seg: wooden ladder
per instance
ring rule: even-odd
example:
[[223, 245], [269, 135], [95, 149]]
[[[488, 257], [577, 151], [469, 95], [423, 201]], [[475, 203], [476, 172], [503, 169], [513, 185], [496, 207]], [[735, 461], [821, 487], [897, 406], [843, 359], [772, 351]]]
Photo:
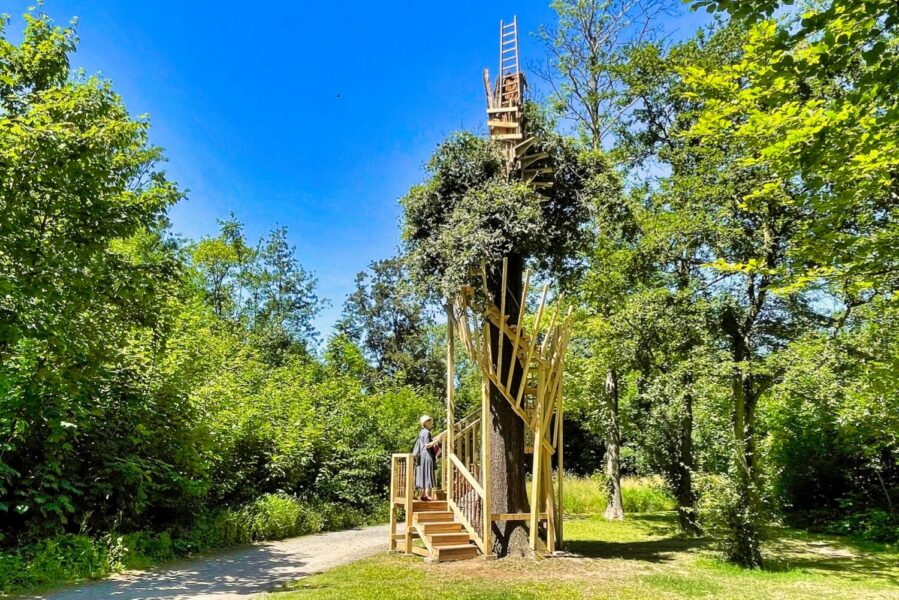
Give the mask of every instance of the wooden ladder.
[[500, 82], [500, 90], [499, 107], [516, 107], [521, 104], [522, 96], [520, 81], [520, 72], [518, 38], [517, 15], [511, 23], [500, 22], [500, 66], [499, 70]]

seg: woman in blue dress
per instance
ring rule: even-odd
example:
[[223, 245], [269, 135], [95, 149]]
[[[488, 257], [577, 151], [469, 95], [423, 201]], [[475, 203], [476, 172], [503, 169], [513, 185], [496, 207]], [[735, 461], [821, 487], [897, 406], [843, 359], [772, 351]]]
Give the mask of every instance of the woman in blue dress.
[[425, 501], [432, 500], [431, 495], [436, 492], [437, 487], [435, 474], [436, 454], [435, 446], [440, 442], [433, 441], [431, 433], [432, 423], [431, 416], [423, 415], [420, 420], [422, 427], [412, 453], [419, 459], [415, 474], [415, 486], [421, 490], [421, 499]]

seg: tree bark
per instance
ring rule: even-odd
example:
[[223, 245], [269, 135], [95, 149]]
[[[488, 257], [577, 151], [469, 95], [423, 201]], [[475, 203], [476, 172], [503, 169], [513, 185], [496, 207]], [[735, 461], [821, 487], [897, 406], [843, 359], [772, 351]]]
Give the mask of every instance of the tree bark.
[[751, 370], [750, 342], [747, 333], [760, 306], [752, 306], [750, 314], [742, 326], [730, 307], [725, 311], [723, 327], [730, 339], [732, 359], [734, 363], [733, 390], [734, 405], [733, 416], [734, 459], [737, 475], [736, 484], [745, 517], [738, 519], [735, 532], [735, 544], [730, 557], [732, 561], [748, 568], [762, 567], [761, 546], [762, 533], [759, 514], [761, 506], [756, 465], [755, 440], [755, 410], [757, 402], [757, 395]]
[[[490, 388], [491, 438], [491, 508], [493, 513], [524, 513], [530, 510], [526, 487], [526, 463], [524, 449], [524, 422], [514, 411], [506, 398], [491, 384]], [[498, 557], [515, 556], [531, 556], [528, 523], [521, 521], [500, 521], [493, 524], [493, 551]], [[513, 254], [508, 257], [506, 310], [510, 315], [508, 323], [517, 324], [517, 308], [520, 302], [523, 283], [524, 260], [522, 256]], [[504, 379], [510, 368], [514, 368], [512, 389], [517, 389], [522, 373], [519, 362], [514, 361], [507, 342], [503, 348], [503, 362], [502, 371]], [[498, 307], [501, 301], [502, 268], [499, 264], [488, 272], [488, 288]], [[492, 359], [495, 369], [499, 360], [498, 351], [499, 330], [491, 325], [490, 330]]]
[[605, 385], [606, 389], [605, 395], [607, 423], [607, 459], [606, 478], [608, 502], [604, 516], [608, 520], [620, 520], [624, 519], [623, 501], [621, 488], [620, 455], [619, 396], [618, 374], [612, 369], [607, 374]]
[[692, 483], [692, 473], [694, 468], [692, 440], [693, 422], [693, 403], [692, 392], [689, 387], [692, 382], [692, 374], [688, 374], [685, 380], [684, 406], [679, 425], [679, 442], [678, 461], [675, 467], [676, 481], [675, 498], [676, 496], [678, 522], [681, 531], [689, 535], [698, 535], [701, 530], [698, 523], [695, 504], [696, 499]]

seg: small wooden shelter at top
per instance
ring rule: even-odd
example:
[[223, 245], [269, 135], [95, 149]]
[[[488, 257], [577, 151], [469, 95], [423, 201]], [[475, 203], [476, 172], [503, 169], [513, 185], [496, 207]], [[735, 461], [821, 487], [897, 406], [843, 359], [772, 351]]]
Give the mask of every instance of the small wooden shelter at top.
[[[502, 261], [502, 289], [495, 298], [488, 289], [486, 268], [475, 274], [476, 284], [464, 287], [447, 305], [448, 346], [447, 353], [447, 429], [434, 437], [443, 441], [440, 459], [442, 488], [437, 498], [427, 502], [415, 500], [413, 486], [415, 462], [412, 454], [393, 454], [390, 495], [390, 549], [419, 554], [437, 561], [471, 558], [479, 554], [492, 555], [492, 528], [494, 521], [528, 521], [531, 549], [553, 552], [563, 539], [563, 431], [562, 379], [564, 358], [570, 335], [570, 312], [562, 314], [560, 297], [552, 306], [547, 304], [548, 284], [543, 287], [534, 317], [526, 315], [530, 274], [526, 272], [521, 296], [507, 307], [507, 261]], [[529, 183], [538, 195], [552, 187], [552, 167], [548, 164], [549, 154], [540, 150], [537, 138], [528, 135], [524, 107], [526, 81], [519, 64], [517, 18], [510, 23], [500, 23], [500, 69], [493, 85], [486, 69], [484, 73], [490, 138], [500, 149], [506, 162], [507, 176]], [[492, 510], [490, 390], [498, 392], [523, 422], [526, 447], [522, 460], [531, 460], [530, 513], [497, 513]], [[455, 382], [454, 346], [456, 336], [481, 375], [481, 408], [460, 418], [456, 415], [454, 394]], [[404, 510], [405, 529], [399, 532], [398, 509]], [[557, 477], [552, 476], [552, 457], [556, 455]]]

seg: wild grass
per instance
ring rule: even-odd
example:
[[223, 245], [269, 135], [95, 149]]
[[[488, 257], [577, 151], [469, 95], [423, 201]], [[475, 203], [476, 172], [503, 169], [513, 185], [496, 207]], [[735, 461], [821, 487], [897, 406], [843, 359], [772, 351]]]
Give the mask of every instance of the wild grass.
[[[625, 513], [640, 513], [673, 510], [675, 505], [674, 501], [661, 479], [652, 477], [628, 477], [622, 479], [622, 499]], [[601, 474], [588, 477], [579, 477], [566, 474], [564, 482], [564, 508], [566, 513], [572, 515], [603, 514], [607, 505], [606, 480]]]

